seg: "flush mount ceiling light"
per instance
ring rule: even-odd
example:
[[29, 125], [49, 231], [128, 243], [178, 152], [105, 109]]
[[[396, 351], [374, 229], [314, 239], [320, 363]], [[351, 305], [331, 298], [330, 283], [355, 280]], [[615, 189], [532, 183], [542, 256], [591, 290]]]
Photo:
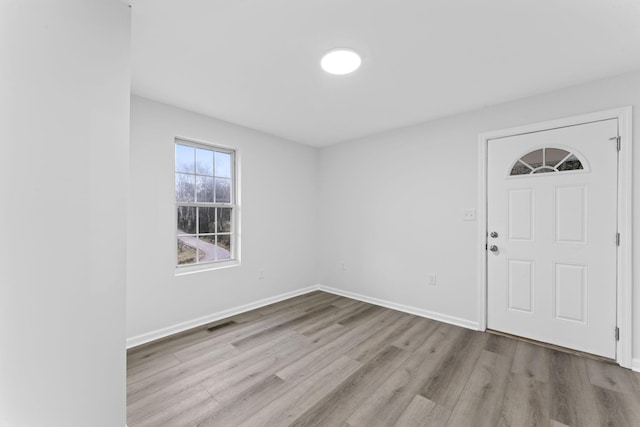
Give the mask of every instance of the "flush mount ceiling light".
[[360, 67], [361, 63], [361, 58], [355, 51], [348, 49], [333, 49], [324, 55], [321, 61], [321, 67], [328, 73], [336, 75], [342, 75], [352, 73]]

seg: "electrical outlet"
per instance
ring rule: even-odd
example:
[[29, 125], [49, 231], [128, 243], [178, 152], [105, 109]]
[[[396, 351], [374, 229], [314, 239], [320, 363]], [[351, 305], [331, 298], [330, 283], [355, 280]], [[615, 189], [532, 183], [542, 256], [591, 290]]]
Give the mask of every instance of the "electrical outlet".
[[435, 286], [437, 283], [437, 278], [436, 274], [432, 273], [431, 272], [428, 276], [428, 285]]
[[260, 269], [258, 273], [258, 279], [264, 279], [264, 270], [262, 269]]
[[464, 209], [463, 212], [463, 220], [466, 221], [475, 221], [476, 219], [476, 211], [474, 208], [470, 208], [468, 209]]

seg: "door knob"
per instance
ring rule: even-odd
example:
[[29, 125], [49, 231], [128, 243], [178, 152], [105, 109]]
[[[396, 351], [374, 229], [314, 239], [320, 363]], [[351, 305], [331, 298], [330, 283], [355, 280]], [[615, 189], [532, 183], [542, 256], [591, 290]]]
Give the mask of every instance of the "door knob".
[[498, 236], [498, 233], [494, 231], [493, 230], [490, 234], [490, 237], [495, 238], [499, 237]]
[[498, 251], [498, 247], [495, 245], [491, 245], [489, 248], [489, 250], [493, 252], [497, 252]]

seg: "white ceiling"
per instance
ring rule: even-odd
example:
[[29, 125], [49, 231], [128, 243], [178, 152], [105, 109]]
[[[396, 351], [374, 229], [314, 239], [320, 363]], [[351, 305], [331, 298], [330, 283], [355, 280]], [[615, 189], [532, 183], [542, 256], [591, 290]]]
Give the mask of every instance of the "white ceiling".
[[[133, 93], [309, 145], [322, 146], [593, 80], [640, 69], [640, 0], [238, 0], [132, 0], [133, 14]], [[333, 76], [322, 71], [319, 65], [322, 54], [334, 47], [354, 48], [364, 59], [360, 70], [349, 76]]]

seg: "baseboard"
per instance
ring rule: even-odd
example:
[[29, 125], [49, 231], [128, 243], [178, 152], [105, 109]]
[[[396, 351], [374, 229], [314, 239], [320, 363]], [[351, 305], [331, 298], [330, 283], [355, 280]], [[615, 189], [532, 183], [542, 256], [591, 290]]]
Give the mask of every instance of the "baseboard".
[[[401, 304], [318, 284], [267, 298], [247, 304], [215, 313], [168, 327], [160, 329], [126, 339], [126, 344], [128, 349], [209, 323], [239, 314], [281, 301], [318, 290], [407, 313], [474, 330], [479, 330], [479, 323], [477, 322], [411, 306]], [[640, 372], [640, 358], [634, 358], [631, 365], [631, 369], [636, 372]]]
[[127, 338], [126, 343], [127, 349], [131, 348], [156, 340], [219, 320], [243, 313], [252, 310], [284, 300], [318, 290], [318, 286], [311, 286], [290, 292], [278, 295], [222, 311], [164, 328], [156, 330], [129, 338]]
[[640, 358], [633, 358], [632, 361], [631, 369], [636, 372], [640, 372]]
[[[132, 337], [127, 339], [126, 343], [127, 349], [129, 349], [178, 333], [216, 321], [301, 295], [318, 290], [384, 307], [403, 312], [478, 331], [480, 325], [476, 322], [428, 310], [401, 304], [322, 285], [315, 285], [278, 295], [194, 319]], [[634, 359], [633, 369], [640, 372], [640, 359]]]
[[479, 326], [478, 322], [468, 320], [440, 313], [388, 301], [355, 293], [321, 285], [318, 285], [316, 289], [326, 292], [365, 302], [418, 316], [423, 317], [474, 330], [479, 330]]

